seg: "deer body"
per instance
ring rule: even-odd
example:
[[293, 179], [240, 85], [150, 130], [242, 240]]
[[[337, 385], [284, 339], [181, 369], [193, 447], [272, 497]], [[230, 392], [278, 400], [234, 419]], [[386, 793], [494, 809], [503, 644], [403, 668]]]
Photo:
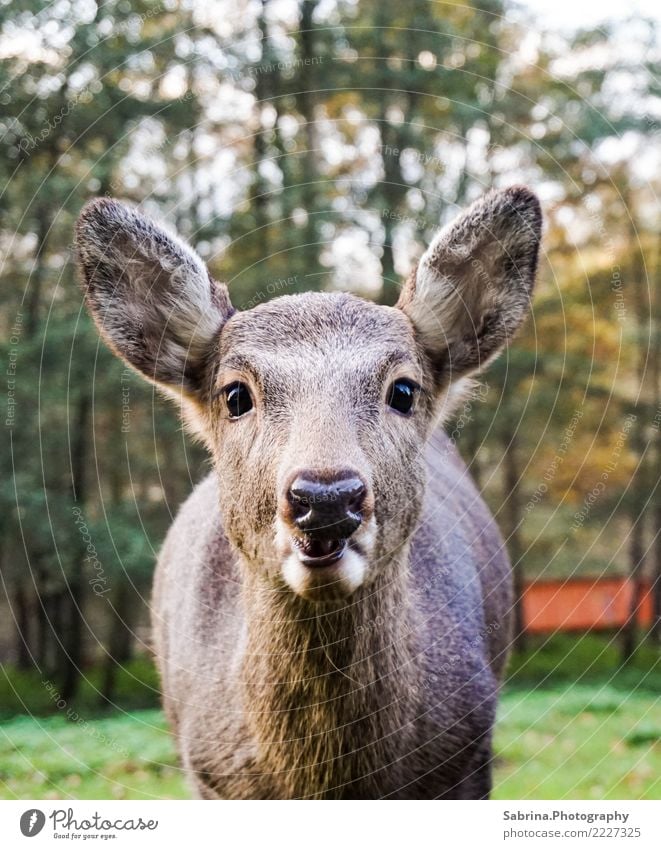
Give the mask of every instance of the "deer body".
[[529, 190], [518, 188], [488, 195], [437, 236], [404, 289], [397, 308], [378, 306], [346, 294], [311, 294], [280, 298], [243, 313], [233, 311], [225, 288], [211, 281], [199, 258], [172, 236], [116, 202], [98, 201], [85, 208], [77, 228], [78, 257], [90, 310], [112, 348], [167, 392], [183, 399], [185, 415], [209, 445], [216, 471], [193, 491], [168, 534], [158, 563], [152, 609], [156, 655], [163, 686], [164, 705], [195, 793], [204, 798], [486, 798], [490, 790], [491, 737], [499, 684], [507, 654], [511, 601], [509, 566], [500, 535], [452, 444], [436, 425], [464, 393], [466, 379], [499, 351], [527, 314], [540, 234], [539, 206]]
[[[199, 794], [211, 798], [436, 798], [440, 796], [478, 798], [487, 794], [490, 786], [490, 741], [499, 681], [507, 653], [511, 599], [509, 564], [498, 532], [448, 438], [438, 432], [428, 450], [429, 485], [424, 519], [411, 544], [407, 569], [395, 562], [348, 607], [317, 610], [284, 592], [276, 593], [243, 586], [246, 577], [221, 528], [216, 478], [212, 474], [193, 492], [171, 529], [160, 557], [153, 604], [156, 650], [162, 677], [167, 715], [178, 736], [184, 762]], [[188, 573], [182, 582], [180, 566], [185, 561]]]

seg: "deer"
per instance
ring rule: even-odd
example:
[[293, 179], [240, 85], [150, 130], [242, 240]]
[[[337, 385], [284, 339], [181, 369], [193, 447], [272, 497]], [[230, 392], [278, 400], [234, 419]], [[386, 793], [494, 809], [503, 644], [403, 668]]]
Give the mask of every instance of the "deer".
[[389, 307], [340, 290], [286, 294], [239, 311], [232, 306], [227, 286], [215, 281], [200, 257], [179, 237], [132, 207], [106, 197], [90, 201], [76, 222], [75, 255], [86, 304], [104, 340], [117, 355], [176, 402], [185, 422], [209, 450], [214, 470], [194, 488], [170, 527], [158, 558], [151, 604], [153, 648], [162, 686], [163, 705], [192, 794], [201, 799], [487, 799], [491, 793], [495, 713], [511, 640], [513, 596], [510, 562], [498, 528], [443, 424], [475, 390], [477, 375], [506, 347], [530, 312], [542, 227], [541, 205], [530, 188], [517, 186], [488, 192], [438, 231], [402, 286], [398, 304]]

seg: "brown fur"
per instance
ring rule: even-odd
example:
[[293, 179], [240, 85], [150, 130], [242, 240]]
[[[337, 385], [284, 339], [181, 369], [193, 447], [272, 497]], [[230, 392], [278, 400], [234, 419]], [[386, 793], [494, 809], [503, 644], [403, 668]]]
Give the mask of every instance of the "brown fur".
[[[344, 294], [311, 294], [280, 298], [243, 313], [234, 313], [225, 292], [207, 279], [204, 292], [198, 258], [153, 225], [116, 203], [104, 201], [85, 208], [77, 231], [80, 261], [89, 306], [106, 337], [128, 362], [173, 393], [179, 386], [214, 457], [215, 472], [192, 493], [170, 530], [159, 559], [153, 602], [155, 648], [163, 685], [164, 704], [195, 793], [207, 798], [484, 798], [490, 790], [491, 735], [500, 678], [507, 654], [511, 598], [509, 567], [500, 536], [449, 439], [434, 426], [460, 398], [466, 377], [500, 349], [525, 317], [532, 289], [540, 229], [539, 207], [532, 193], [519, 188], [489, 195], [439, 235], [406, 285], [398, 308], [381, 307]], [[367, 484], [368, 496], [360, 528], [335, 580], [317, 584], [318, 574], [298, 569], [285, 495], [294, 475], [309, 468], [327, 476], [340, 469], [353, 470]], [[401, 377], [421, 385], [413, 413], [406, 418], [387, 406], [388, 387]], [[238, 379], [248, 385], [255, 408], [240, 419], [229, 419], [222, 389]], [[183, 251], [177, 266], [192, 275], [193, 298], [171, 277], [172, 251]], [[139, 312], [150, 333], [138, 333], [132, 323]], [[192, 336], [192, 368], [186, 353], [186, 333]]]

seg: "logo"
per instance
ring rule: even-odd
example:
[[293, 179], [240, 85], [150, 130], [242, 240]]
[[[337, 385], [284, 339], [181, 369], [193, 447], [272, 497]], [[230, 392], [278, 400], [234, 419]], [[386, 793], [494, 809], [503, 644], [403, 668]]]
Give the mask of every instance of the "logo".
[[27, 837], [33, 837], [40, 833], [44, 826], [46, 818], [43, 812], [37, 809], [30, 809], [23, 813], [20, 819], [20, 829], [23, 835]]

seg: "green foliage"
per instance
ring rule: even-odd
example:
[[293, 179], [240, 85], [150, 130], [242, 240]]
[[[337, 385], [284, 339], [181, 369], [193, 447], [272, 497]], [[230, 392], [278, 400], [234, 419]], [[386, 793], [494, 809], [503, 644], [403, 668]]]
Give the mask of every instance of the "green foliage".
[[[635, 571], [653, 542], [649, 511], [661, 509], [656, 470], [661, 452], [661, 429], [650, 427], [660, 403], [658, 241], [651, 211], [658, 188], [635, 168], [659, 130], [653, 111], [657, 30], [645, 22], [570, 34], [542, 34], [531, 55], [521, 50], [528, 24], [502, 0], [464, 5], [302, 0], [287, 18], [271, 0], [246, 6], [228, 21], [210, 19], [203, 4], [111, 1], [97, 5], [13, 3], [1, 6], [0, 115], [0, 210], [2, 339], [0, 361], [16, 366], [4, 449], [0, 457], [0, 568], [19, 633], [7, 638], [4, 655], [25, 665], [37, 662], [62, 680], [119, 631], [144, 624], [146, 606], [118, 588], [146, 598], [156, 552], [175, 511], [207, 467], [204, 452], [185, 437], [175, 413], [105, 348], [84, 312], [71, 258], [72, 226], [85, 200], [105, 193], [142, 204], [194, 242], [215, 276], [226, 281], [238, 308], [302, 290], [344, 288], [391, 303], [402, 278], [434, 231], [463, 205], [492, 186], [527, 180], [542, 191], [548, 223], [534, 318], [512, 348], [485, 375], [490, 391], [474, 406], [458, 441], [504, 531], [518, 570], [526, 576]], [[99, 568], [114, 594], [99, 617], [85, 618], [95, 600], [90, 581]], [[613, 459], [607, 486], [576, 531], [569, 530], [574, 516]], [[633, 412], [638, 422], [618, 449], [623, 421]], [[642, 528], [631, 553], [621, 541], [635, 527]], [[582, 414], [564, 449], [563, 440], [576, 409]], [[624, 86], [632, 97], [612, 96]], [[606, 160], [603, 148], [621, 152]]]
[[34, 669], [24, 670], [6, 666], [0, 670], [0, 722], [25, 714], [42, 717], [65, 714], [69, 708], [82, 715], [94, 717], [119, 710], [125, 712], [157, 707], [160, 699], [160, 689], [156, 670], [150, 658], [140, 655], [118, 669], [112, 703], [108, 704], [100, 692], [104, 669], [99, 665], [84, 670], [80, 686], [75, 697], [63, 707], [58, 704], [61, 695], [56, 682], [52, 681], [46, 671], [40, 672]]
[[588, 633], [580, 635], [572, 634], [558, 634], [531, 638], [525, 652], [512, 654], [506, 676], [506, 686], [508, 690], [528, 690], [575, 683], [587, 687], [607, 688], [608, 692], [627, 693], [634, 690], [645, 694], [656, 695], [661, 691], [661, 659], [655, 647], [647, 644], [641, 645], [629, 663], [621, 665], [617, 635], [606, 636]]

